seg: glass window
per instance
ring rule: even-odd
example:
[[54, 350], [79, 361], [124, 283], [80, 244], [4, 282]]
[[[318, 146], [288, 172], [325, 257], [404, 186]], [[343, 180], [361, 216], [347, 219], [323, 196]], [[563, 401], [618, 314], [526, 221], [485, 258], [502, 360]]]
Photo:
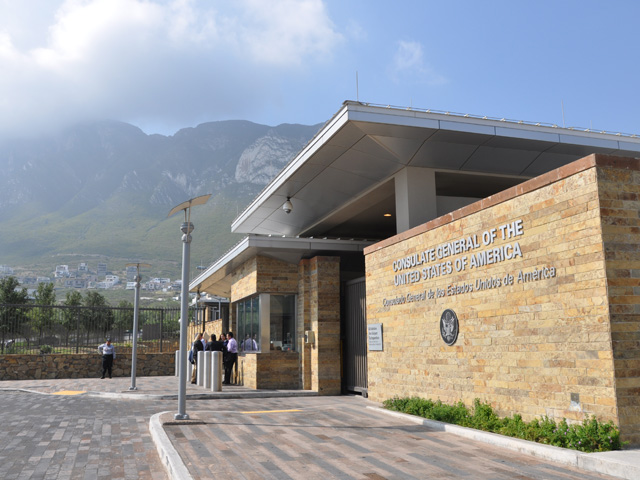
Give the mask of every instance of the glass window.
[[260, 333], [259, 310], [259, 298], [257, 296], [237, 303], [237, 326], [238, 330], [236, 336], [239, 351], [250, 353], [255, 353], [260, 351], [259, 344]]
[[[262, 339], [261, 324], [260, 299], [263, 298], [264, 313], [269, 319], [269, 331], [264, 333], [264, 342], [270, 340], [270, 350], [296, 351], [296, 295], [273, 295], [263, 294], [236, 302], [237, 331], [236, 335], [239, 351], [247, 353], [253, 353], [260, 352]], [[268, 328], [265, 323], [264, 328]]]
[[296, 314], [296, 295], [270, 295], [270, 340], [272, 348], [276, 350], [291, 351], [296, 351], [296, 342], [295, 322]]

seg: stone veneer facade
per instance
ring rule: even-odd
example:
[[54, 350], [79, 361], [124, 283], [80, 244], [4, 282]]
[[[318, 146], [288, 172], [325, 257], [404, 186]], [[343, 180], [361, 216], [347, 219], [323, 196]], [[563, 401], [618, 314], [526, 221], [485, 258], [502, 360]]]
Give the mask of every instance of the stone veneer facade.
[[[96, 353], [95, 355], [79, 354], [13, 355], [0, 355], [0, 380], [25, 380], [48, 379], [83, 378], [99, 377], [101, 373], [101, 356]], [[136, 375], [141, 376], [166, 376], [175, 374], [175, 353], [163, 353], [161, 354], [137, 354]], [[113, 376], [131, 376], [131, 354], [120, 353], [116, 351], [116, 360], [113, 366]]]
[[[383, 324], [383, 351], [368, 351], [368, 397], [376, 402], [397, 396], [414, 396], [471, 404], [475, 398], [487, 401], [501, 414], [521, 413], [525, 419], [544, 416], [580, 421], [589, 415], [619, 424], [624, 441], [640, 444], [640, 169], [640, 159], [592, 155], [366, 248], [367, 324]], [[455, 311], [460, 324], [457, 341], [450, 347], [441, 338], [440, 318], [446, 308]], [[444, 244], [459, 240], [443, 258], [438, 258]], [[403, 269], [399, 261], [425, 260]], [[471, 263], [479, 258], [488, 260], [484, 266]]]
[[[255, 294], [297, 294], [297, 352], [268, 351], [255, 354], [240, 354], [238, 365], [239, 380], [246, 386], [253, 388], [266, 388], [310, 389], [325, 395], [339, 394], [341, 390], [340, 363], [340, 258], [320, 256], [303, 260], [297, 265], [263, 256], [256, 256], [247, 261], [232, 273], [231, 304]], [[304, 332], [311, 329], [315, 334], [315, 344], [304, 344]], [[230, 310], [231, 325], [235, 325], [235, 313], [233, 306]]]

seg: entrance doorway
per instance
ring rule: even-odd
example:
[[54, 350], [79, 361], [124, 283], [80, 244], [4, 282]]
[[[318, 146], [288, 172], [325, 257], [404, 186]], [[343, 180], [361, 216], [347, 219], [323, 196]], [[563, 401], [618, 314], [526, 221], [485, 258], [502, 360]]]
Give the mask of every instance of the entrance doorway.
[[367, 397], [367, 336], [366, 313], [366, 299], [365, 278], [363, 277], [345, 283], [344, 302], [345, 309], [343, 317], [343, 391], [360, 393]]

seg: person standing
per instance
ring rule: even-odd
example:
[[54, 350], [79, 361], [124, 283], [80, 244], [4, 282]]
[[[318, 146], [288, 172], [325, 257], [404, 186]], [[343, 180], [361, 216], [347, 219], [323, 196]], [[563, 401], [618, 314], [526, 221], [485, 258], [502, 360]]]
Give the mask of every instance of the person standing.
[[224, 384], [230, 385], [231, 383], [233, 369], [235, 364], [236, 371], [237, 373], [238, 346], [237, 342], [233, 336], [233, 332], [228, 332], [227, 335], [228, 340], [227, 347], [227, 361], [225, 364], [225, 379]]
[[108, 373], [110, 380], [112, 377], [112, 369], [114, 360], [116, 355], [114, 346], [111, 342], [111, 338], [107, 338], [105, 343], [98, 347], [98, 351], [102, 357], [102, 374], [101, 379], [105, 379], [105, 374]]
[[223, 341], [218, 341], [216, 340], [216, 336], [217, 335], [213, 334], [210, 336], [210, 340], [207, 344], [205, 348], [205, 351], [218, 351], [222, 352], [224, 347], [224, 345]]
[[204, 350], [204, 347], [202, 341], [203, 336], [202, 333], [198, 333], [192, 345], [193, 357], [192, 366], [193, 364], [191, 380], [192, 385], [197, 383], [197, 362], [198, 352]]

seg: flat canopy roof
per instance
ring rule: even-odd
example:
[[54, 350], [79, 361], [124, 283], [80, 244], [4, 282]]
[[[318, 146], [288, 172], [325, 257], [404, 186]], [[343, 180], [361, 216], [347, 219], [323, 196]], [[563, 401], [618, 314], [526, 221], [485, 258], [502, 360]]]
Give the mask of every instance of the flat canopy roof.
[[[376, 106], [349, 101], [322, 128], [309, 143], [255, 199], [232, 224], [232, 232], [297, 236], [354, 236], [354, 232], [364, 232], [359, 237], [369, 236], [372, 227], [380, 229], [382, 214], [395, 207], [393, 176], [406, 166], [432, 168], [440, 178], [437, 195], [484, 197], [593, 153], [600, 153], [634, 157], [640, 156], [640, 138], [636, 137], [494, 119]], [[281, 208], [289, 196], [294, 210], [288, 215]]]
[[190, 282], [190, 291], [200, 291], [229, 298], [231, 291], [231, 273], [246, 261], [257, 255], [262, 255], [296, 264], [303, 258], [307, 258], [317, 255], [327, 254], [362, 253], [365, 248], [374, 242], [366, 241], [281, 237], [283, 236], [259, 236], [251, 235], [246, 237], [222, 257]]

